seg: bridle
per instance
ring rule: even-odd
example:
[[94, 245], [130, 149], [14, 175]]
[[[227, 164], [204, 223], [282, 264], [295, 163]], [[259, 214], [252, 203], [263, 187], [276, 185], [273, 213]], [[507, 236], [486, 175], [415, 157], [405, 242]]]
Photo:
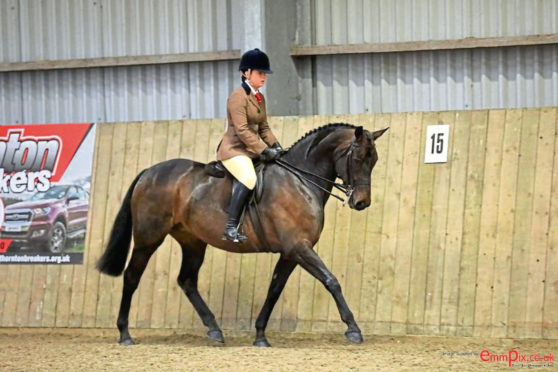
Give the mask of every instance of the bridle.
[[[354, 191], [357, 186], [370, 186], [370, 181], [354, 181], [353, 176], [352, 167], [353, 159], [352, 159], [354, 148], [358, 146], [353, 139], [347, 150], [340, 157], [346, 157], [346, 167], [348, 183], [343, 182], [342, 184], [328, 179], [314, 173], [299, 168], [283, 160], [279, 159], [274, 160], [276, 163], [297, 176], [299, 179], [303, 179], [339, 200], [343, 202], [343, 206], [349, 201]], [[346, 195], [347, 199], [344, 199], [328, 190], [307, 177], [305, 176], [311, 176], [328, 183], [342, 192]]]

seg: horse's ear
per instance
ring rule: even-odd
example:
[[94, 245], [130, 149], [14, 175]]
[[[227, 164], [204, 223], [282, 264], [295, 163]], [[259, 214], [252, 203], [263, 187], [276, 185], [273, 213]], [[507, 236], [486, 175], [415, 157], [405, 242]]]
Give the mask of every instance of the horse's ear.
[[374, 132], [372, 133], [373, 137], [374, 141], [375, 140], [381, 136], [385, 132], [390, 128], [388, 127]]
[[357, 127], [354, 134], [356, 139], [358, 140], [363, 134], [364, 131], [362, 126], [358, 126], [360, 127]]

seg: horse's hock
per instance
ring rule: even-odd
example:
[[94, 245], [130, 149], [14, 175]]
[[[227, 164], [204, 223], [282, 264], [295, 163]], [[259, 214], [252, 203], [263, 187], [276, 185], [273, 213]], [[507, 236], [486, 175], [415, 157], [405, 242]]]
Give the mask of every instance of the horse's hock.
[[[312, 129], [333, 121], [343, 121], [373, 130], [391, 128], [377, 144], [379, 160], [372, 174], [372, 205], [363, 212], [352, 211], [331, 197], [326, 207], [326, 222], [316, 251], [337, 278], [350, 307], [364, 334], [407, 334], [528, 338], [558, 338], [558, 271], [552, 269], [558, 266], [558, 125], [556, 108], [435, 112], [399, 114], [293, 117], [273, 117], [269, 122], [285, 147]], [[224, 126], [224, 119], [207, 120], [99, 124], [85, 262], [83, 266], [48, 267], [46, 288], [29, 288], [28, 278], [45, 268], [13, 265], [2, 271], [6, 293], [0, 312], [17, 314], [2, 318], [2, 326], [115, 327], [123, 279], [101, 275], [94, 269], [108, 239], [109, 229], [128, 187], [139, 171], [165, 159], [180, 157], [203, 162], [212, 161]], [[254, 330], [255, 318], [264, 302], [277, 256], [269, 254], [237, 255], [209, 248], [200, 272], [199, 289], [223, 330]], [[181, 260], [181, 248], [169, 237], [154, 255], [143, 276], [131, 307], [130, 326], [140, 328], [202, 329], [202, 324], [176, 282]], [[324, 332], [345, 330], [331, 296], [321, 284], [296, 267], [272, 313], [268, 331]], [[450, 124], [450, 140], [447, 164], [424, 164], [426, 125]]]

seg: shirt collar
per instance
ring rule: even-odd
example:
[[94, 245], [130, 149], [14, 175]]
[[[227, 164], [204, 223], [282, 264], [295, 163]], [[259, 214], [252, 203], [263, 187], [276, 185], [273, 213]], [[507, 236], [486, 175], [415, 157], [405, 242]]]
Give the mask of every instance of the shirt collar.
[[250, 89], [255, 96], [258, 92], [259, 94], [259, 90], [255, 90], [249, 83], [248, 80], [243, 81], [246, 83], [246, 84]]

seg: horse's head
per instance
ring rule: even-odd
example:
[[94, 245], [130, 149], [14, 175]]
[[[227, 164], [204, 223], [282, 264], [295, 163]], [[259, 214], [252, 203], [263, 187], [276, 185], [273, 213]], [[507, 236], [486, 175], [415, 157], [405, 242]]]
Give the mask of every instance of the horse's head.
[[365, 130], [361, 127], [357, 127], [347, 146], [342, 146], [335, 158], [335, 166], [337, 174], [352, 191], [348, 201], [350, 208], [358, 210], [362, 210], [368, 207], [371, 203], [370, 188], [371, 172], [377, 161], [378, 157], [375, 144], [375, 140], [381, 136], [388, 128], [372, 132]]

